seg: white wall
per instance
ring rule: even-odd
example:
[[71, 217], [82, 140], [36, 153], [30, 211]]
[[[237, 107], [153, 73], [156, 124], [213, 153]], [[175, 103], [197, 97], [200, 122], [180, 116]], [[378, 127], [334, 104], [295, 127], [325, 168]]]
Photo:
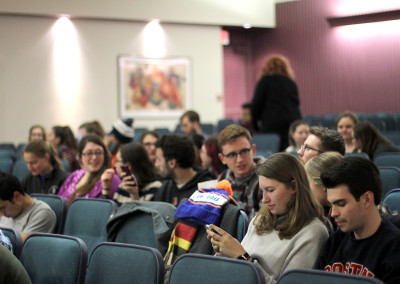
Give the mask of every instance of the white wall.
[[115, 19], [126, 19], [144, 21], [151, 19], [159, 19], [164, 22], [175, 23], [184, 23], [228, 26], [241, 26], [244, 24], [250, 24], [254, 27], [265, 27], [270, 28], [275, 27], [275, 1], [271, 0], [157, 0], [84, 0], [80, 1], [62, 0], [14, 0], [0, 1], [0, 12], [26, 14], [46, 15], [67, 14], [86, 18], [91, 17]]
[[[132, 54], [143, 55], [143, 42], [142, 33], [145, 23], [104, 20], [72, 20], [77, 32], [77, 54], [65, 64], [73, 63], [76, 57], [80, 59], [73, 74], [78, 74], [78, 88], [68, 91], [68, 98], [63, 95], [67, 89], [59, 89], [60, 84], [56, 77], [53, 54], [55, 42], [55, 36], [53, 30], [56, 19], [45, 17], [18, 16], [0, 15], [0, 138], [0, 142], [9, 141], [17, 143], [26, 141], [29, 127], [33, 124], [42, 124], [47, 130], [54, 125], [70, 125], [74, 132], [82, 122], [98, 119], [108, 131], [112, 123], [118, 119], [118, 108], [117, 55], [122, 54]], [[222, 48], [219, 42], [219, 27], [207, 26], [162, 24], [166, 37], [166, 49], [165, 56], [182, 56], [190, 58], [192, 65], [191, 69], [192, 83], [191, 87], [193, 108], [200, 113], [202, 121], [213, 123], [224, 116], [221, 96], [223, 92], [223, 77]], [[164, 126], [173, 129], [177, 123], [176, 119], [155, 118], [150, 120], [136, 120], [135, 126], [152, 128], [156, 126]]]

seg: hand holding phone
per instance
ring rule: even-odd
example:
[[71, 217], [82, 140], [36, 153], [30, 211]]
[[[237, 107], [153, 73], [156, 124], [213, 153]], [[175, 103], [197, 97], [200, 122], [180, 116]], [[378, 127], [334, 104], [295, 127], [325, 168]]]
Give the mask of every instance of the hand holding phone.
[[205, 230], [208, 230], [221, 236], [222, 235], [215, 230], [209, 225], [206, 224], [206, 225], [203, 226], [207, 229]]

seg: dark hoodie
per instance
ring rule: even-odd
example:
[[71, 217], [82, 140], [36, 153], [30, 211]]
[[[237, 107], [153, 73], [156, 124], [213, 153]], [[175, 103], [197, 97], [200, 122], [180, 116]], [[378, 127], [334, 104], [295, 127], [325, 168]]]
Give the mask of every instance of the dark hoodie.
[[206, 181], [212, 180], [213, 178], [211, 174], [208, 170], [200, 169], [196, 171], [196, 175], [184, 185], [180, 188], [177, 187], [176, 182], [172, 179], [168, 179], [164, 181], [160, 189], [159, 189], [155, 198], [155, 201], [161, 201], [170, 203], [177, 206], [182, 198], [189, 198], [198, 188], [198, 183]]

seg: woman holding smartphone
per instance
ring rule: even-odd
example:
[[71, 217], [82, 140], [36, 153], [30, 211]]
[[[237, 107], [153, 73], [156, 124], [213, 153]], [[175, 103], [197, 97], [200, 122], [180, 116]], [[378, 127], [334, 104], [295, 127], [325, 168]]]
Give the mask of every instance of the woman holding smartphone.
[[[153, 201], [156, 193], [162, 184], [159, 180], [154, 166], [149, 157], [146, 150], [143, 145], [137, 142], [132, 142], [122, 146], [117, 153], [114, 169], [108, 169], [107, 172], [115, 173], [120, 177], [122, 181], [114, 196], [114, 200], [119, 204], [133, 200]], [[102, 177], [103, 185], [106, 181]], [[107, 198], [106, 192], [104, 192], [104, 197]]]
[[263, 206], [250, 223], [248, 231], [241, 244], [225, 231], [214, 225], [210, 225], [217, 233], [208, 230], [208, 236], [217, 255], [239, 259], [256, 263], [263, 271], [267, 283], [275, 283], [286, 270], [298, 268], [307, 269], [312, 268], [321, 248], [329, 236], [323, 221], [323, 213], [321, 205], [313, 198], [304, 168], [296, 157], [288, 153], [276, 153], [268, 158], [265, 162], [256, 169], [259, 179], [259, 185], [263, 192]]

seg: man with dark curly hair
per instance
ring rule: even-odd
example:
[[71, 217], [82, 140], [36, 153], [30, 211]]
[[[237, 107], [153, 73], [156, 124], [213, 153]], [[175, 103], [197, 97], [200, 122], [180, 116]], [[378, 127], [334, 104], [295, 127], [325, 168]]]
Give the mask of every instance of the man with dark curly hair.
[[195, 159], [195, 154], [193, 145], [189, 138], [183, 135], [175, 134], [171, 134], [161, 137], [156, 144], [156, 160], [155, 165], [158, 170], [158, 172], [165, 180], [162, 186], [158, 191], [154, 201], [161, 201], [168, 202], [176, 206], [177, 206], [182, 198], [189, 198], [198, 188], [198, 183], [213, 179], [211, 173], [207, 170], [202, 169], [196, 170], [193, 167]]

